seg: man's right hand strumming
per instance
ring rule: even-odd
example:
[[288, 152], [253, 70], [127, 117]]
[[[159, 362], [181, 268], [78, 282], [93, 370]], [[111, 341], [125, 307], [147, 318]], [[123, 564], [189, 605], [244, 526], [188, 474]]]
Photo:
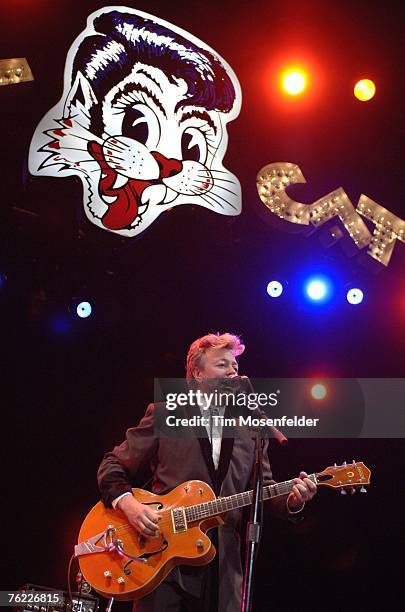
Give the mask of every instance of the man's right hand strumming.
[[139, 534], [146, 538], [154, 536], [156, 534], [158, 519], [158, 513], [147, 506], [139, 502], [131, 495], [128, 495], [119, 500], [117, 505], [126, 515], [130, 523], [136, 530]]

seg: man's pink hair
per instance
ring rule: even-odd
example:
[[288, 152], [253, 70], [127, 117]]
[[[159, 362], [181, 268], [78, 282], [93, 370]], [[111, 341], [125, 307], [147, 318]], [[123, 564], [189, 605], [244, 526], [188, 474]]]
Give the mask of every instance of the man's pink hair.
[[211, 333], [195, 340], [191, 345], [187, 354], [186, 371], [186, 376], [188, 383], [194, 379], [193, 372], [196, 367], [201, 367], [203, 357], [206, 351], [212, 347], [219, 348], [225, 348], [231, 350], [235, 357], [239, 356], [245, 351], [245, 346], [241, 341], [240, 337], [229, 333], [217, 334]]

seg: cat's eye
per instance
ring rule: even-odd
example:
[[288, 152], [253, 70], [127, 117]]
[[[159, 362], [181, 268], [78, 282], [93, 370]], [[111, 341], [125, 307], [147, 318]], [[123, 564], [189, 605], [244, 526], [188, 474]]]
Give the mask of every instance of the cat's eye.
[[198, 128], [190, 127], [183, 132], [181, 141], [182, 153], [182, 159], [187, 160], [196, 161], [201, 163], [205, 163], [207, 155], [207, 143], [204, 135]]
[[155, 148], [160, 138], [160, 124], [153, 110], [144, 104], [140, 104], [126, 109], [122, 125], [122, 134], [127, 137], [131, 138], [151, 149]]

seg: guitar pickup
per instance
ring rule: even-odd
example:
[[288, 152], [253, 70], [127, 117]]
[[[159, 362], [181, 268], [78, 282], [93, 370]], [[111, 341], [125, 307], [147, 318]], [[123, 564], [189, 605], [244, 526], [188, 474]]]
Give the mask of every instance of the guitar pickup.
[[172, 510], [171, 513], [174, 533], [186, 532], [187, 528], [187, 523], [185, 511], [184, 507], [180, 507]]

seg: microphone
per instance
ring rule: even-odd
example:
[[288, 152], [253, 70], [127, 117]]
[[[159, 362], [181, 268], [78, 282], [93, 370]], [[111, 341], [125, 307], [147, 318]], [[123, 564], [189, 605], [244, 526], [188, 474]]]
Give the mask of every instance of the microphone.
[[[269, 429], [271, 431], [272, 437], [276, 439], [281, 446], [286, 446], [288, 443], [288, 439], [282, 432], [272, 425], [268, 426], [265, 426], [265, 429]], [[255, 393], [253, 386], [248, 376], [243, 375], [239, 377], [243, 382], [247, 388], [249, 393]]]

